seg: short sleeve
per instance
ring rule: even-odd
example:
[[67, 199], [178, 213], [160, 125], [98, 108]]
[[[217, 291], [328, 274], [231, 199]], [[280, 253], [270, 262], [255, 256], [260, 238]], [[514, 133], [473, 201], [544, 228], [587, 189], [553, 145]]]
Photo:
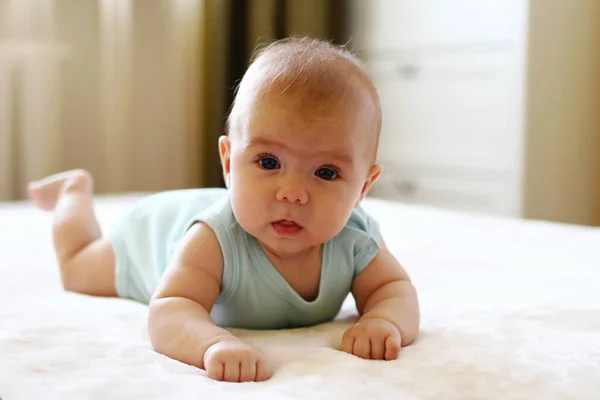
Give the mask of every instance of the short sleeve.
[[353, 248], [354, 272], [354, 277], [364, 270], [377, 254], [380, 248], [380, 242], [381, 236], [378, 222], [359, 206], [354, 209], [348, 222], [347, 227], [351, 232]]

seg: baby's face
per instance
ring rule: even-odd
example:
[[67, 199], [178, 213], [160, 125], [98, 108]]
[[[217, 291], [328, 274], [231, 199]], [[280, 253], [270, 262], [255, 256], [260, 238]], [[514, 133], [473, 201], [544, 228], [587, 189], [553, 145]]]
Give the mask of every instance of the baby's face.
[[367, 115], [347, 115], [342, 111], [336, 111], [327, 115], [310, 117], [297, 114], [289, 102], [281, 101], [275, 103], [262, 101], [240, 130], [221, 140], [220, 146], [235, 216], [242, 227], [270, 250], [281, 256], [292, 256], [324, 243], [339, 233], [346, 223], [353, 209], [379, 174], [379, 167], [372, 164], [372, 152], [376, 136], [366, 132], [373, 129]]

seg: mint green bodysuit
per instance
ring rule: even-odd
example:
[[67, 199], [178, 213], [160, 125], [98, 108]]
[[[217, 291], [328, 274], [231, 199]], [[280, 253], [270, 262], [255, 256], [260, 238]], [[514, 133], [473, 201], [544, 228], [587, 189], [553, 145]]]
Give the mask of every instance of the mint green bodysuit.
[[221, 291], [210, 315], [219, 326], [253, 329], [277, 329], [307, 326], [329, 321], [336, 316], [350, 291], [353, 278], [365, 268], [378, 252], [380, 239], [378, 224], [359, 207], [354, 209], [349, 220], [339, 234], [323, 245], [319, 294], [313, 301], [306, 301], [292, 289], [266, 256], [255, 238], [243, 230], [236, 220], [231, 208], [227, 189], [213, 188], [172, 191], [156, 194], [142, 200], [121, 218], [113, 228], [109, 236], [114, 249], [116, 260], [116, 288], [119, 295], [145, 303], [149, 302], [164, 272], [168, 267], [173, 254], [187, 230], [196, 222], [202, 221], [214, 230], [222, 250], [224, 261]]

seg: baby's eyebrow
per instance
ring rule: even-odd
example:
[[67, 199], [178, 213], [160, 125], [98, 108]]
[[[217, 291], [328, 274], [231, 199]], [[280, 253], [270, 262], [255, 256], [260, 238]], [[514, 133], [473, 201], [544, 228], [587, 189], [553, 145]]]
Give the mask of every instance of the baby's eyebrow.
[[250, 138], [245, 141], [244, 146], [245, 149], [251, 147], [251, 146], [264, 145], [274, 145], [282, 147], [289, 149], [289, 147], [282, 143], [263, 138]]
[[343, 152], [336, 152], [332, 153], [326, 153], [328, 157], [330, 157], [335, 161], [337, 161], [346, 164], [352, 164], [353, 162], [353, 158], [350, 154]]
[[[264, 145], [262, 146], [275, 146], [281, 148], [285, 151], [292, 152], [298, 152], [298, 150], [284, 143], [268, 139], [262, 138], [250, 138], [245, 141], [243, 148], [247, 149], [254, 146]], [[316, 154], [328, 159], [342, 163], [349, 164], [353, 164], [353, 157], [348, 151], [341, 151], [321, 152], [317, 152]], [[313, 152], [311, 155], [312, 156], [316, 155]]]

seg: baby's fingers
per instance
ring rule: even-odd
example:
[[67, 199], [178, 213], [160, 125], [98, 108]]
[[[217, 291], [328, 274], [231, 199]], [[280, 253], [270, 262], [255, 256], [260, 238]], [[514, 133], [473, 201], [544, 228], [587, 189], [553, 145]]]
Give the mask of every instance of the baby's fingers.
[[239, 381], [244, 382], [255, 381], [256, 375], [256, 362], [253, 360], [245, 360], [247, 361], [243, 361], [240, 365], [240, 377]]
[[206, 367], [206, 373], [208, 378], [215, 380], [222, 381], [224, 378], [224, 367], [223, 363], [216, 361], [218, 362], [212, 362], [208, 365]]
[[388, 336], [385, 341], [385, 360], [394, 360], [398, 358], [401, 346], [400, 340], [394, 336]]
[[361, 358], [365, 359], [369, 359], [370, 357], [371, 350], [369, 337], [364, 334], [359, 336], [354, 340], [353, 354]]
[[261, 360], [259, 360], [256, 364], [256, 381], [259, 382], [264, 381], [270, 378], [272, 374], [270, 366], [265, 361]]
[[353, 350], [355, 338], [353, 334], [349, 331], [346, 331], [342, 337], [342, 341], [340, 347], [340, 351], [347, 352], [345, 353], [353, 354]]
[[224, 379], [222, 380], [229, 382], [238, 382], [240, 381], [240, 377], [241, 363], [236, 361], [229, 361], [225, 363], [224, 370]]
[[371, 349], [370, 354], [370, 358], [374, 360], [380, 360], [384, 359], [385, 355], [385, 344], [386, 338], [376, 337], [370, 339], [370, 347]]

